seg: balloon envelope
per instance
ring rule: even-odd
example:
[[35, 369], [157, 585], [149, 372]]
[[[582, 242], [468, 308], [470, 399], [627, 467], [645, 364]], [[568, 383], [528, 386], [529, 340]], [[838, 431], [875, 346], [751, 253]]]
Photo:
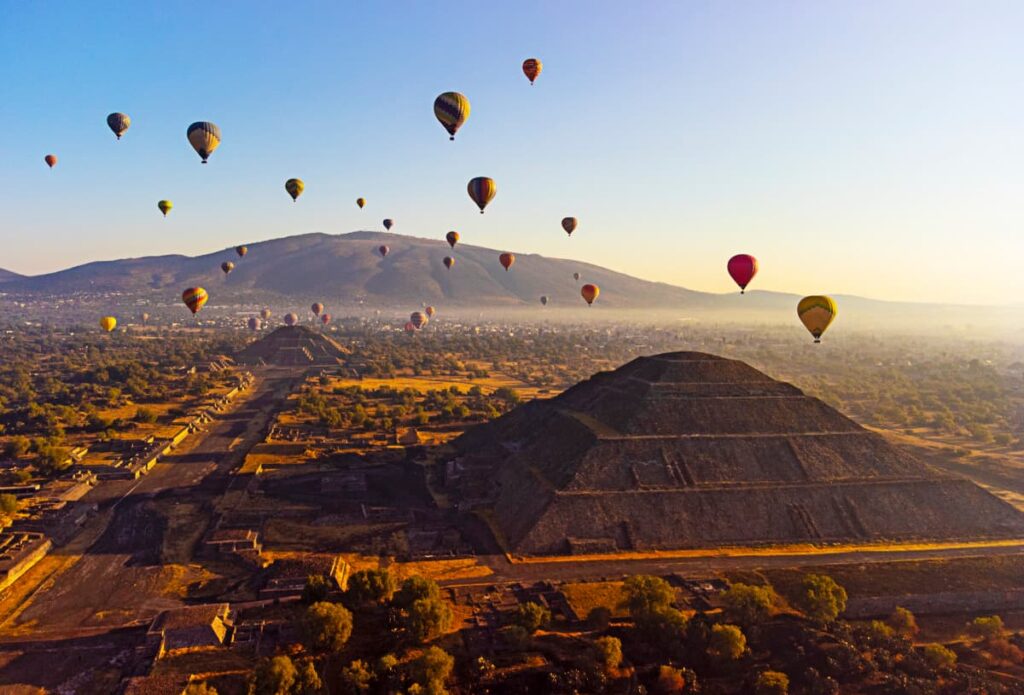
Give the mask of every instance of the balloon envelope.
[[500, 254], [499, 259], [500, 262], [507, 272], [514, 263], [515, 262], [515, 258], [514, 254], [508, 252]]
[[542, 62], [538, 59], [534, 58], [530, 58], [523, 61], [522, 68], [523, 72], [532, 85], [541, 72], [543, 67]]
[[394, 223], [392, 219], [388, 218], [383, 220], [383, 226], [384, 226], [386, 230], [390, 230], [392, 227]]
[[100, 328], [107, 332], [110, 332], [114, 330], [117, 324], [116, 318], [112, 316], [104, 316], [99, 321]]
[[256, 317], [252, 317], [248, 320], [247, 324], [250, 329], [255, 331], [259, 329], [261, 325], [260, 319]]
[[548, 304], [549, 298], [545, 295], [544, 295], [540, 297], [540, 301], [542, 305], [546, 306]]
[[194, 287], [185, 290], [182, 295], [182, 300], [192, 313], [195, 314], [203, 307], [208, 300], [209, 296], [206, 290], [200, 287]]
[[581, 289], [581, 296], [584, 298], [588, 305], [591, 305], [598, 297], [600, 293], [600, 288], [594, 284], [584, 284]]
[[203, 164], [207, 163], [208, 158], [219, 145], [221, 140], [221, 133], [219, 127], [210, 122], [195, 122], [188, 127], [187, 132], [187, 138], [194, 149], [201, 158]]
[[451, 269], [455, 263], [455, 259], [451, 256], [447, 256], [443, 258], [443, 263], [447, 269]]
[[330, 314], [325, 313], [320, 316], [320, 320], [323, 325], [327, 325], [331, 320], [331, 318], [332, 318]]
[[837, 313], [837, 307], [834, 301], [829, 296], [818, 295], [805, 297], [798, 302], [797, 313], [801, 321], [814, 338], [814, 343], [820, 343], [821, 336], [833, 321]]
[[52, 154], [47, 154], [44, 158], [45, 163], [51, 168], [55, 166], [58, 160], [56, 156]]
[[564, 217], [561, 223], [563, 228], [570, 237], [572, 233], [577, 228], [578, 222], [577, 218], [573, 217]]
[[757, 273], [758, 269], [758, 264], [756, 258], [748, 254], [739, 254], [734, 256], [728, 261], [727, 268], [729, 274], [741, 289], [741, 294], [744, 293], [746, 287]]
[[467, 189], [468, 193], [472, 200], [476, 203], [480, 210], [482, 215], [485, 208], [494, 197], [496, 193], [496, 185], [493, 179], [486, 177], [475, 177], [468, 182]]
[[434, 110], [435, 116], [449, 134], [451, 140], [455, 140], [455, 134], [468, 118], [470, 114], [470, 104], [468, 99], [459, 92], [444, 92], [436, 98], [434, 104]]
[[272, 314], [271, 310], [269, 308], [265, 308], [261, 310], [260, 315], [263, 320], [269, 319]]
[[324, 309], [324, 305], [320, 302], [316, 302], [311, 305], [311, 310], [314, 315], [318, 316], [322, 313]]
[[285, 186], [285, 190], [292, 198], [294, 203], [297, 199], [301, 195], [304, 190], [304, 183], [301, 179], [295, 178], [291, 178], [286, 181]]
[[453, 249], [458, 242], [460, 237], [459, 232], [453, 231], [449, 231], [446, 235], [446, 240]]
[[382, 245], [378, 247], [378, 251], [382, 258], [386, 257], [390, 251], [390, 247], [386, 245]]
[[298, 316], [294, 313], [289, 313], [284, 316], [284, 323], [288, 326], [295, 326], [298, 322]]
[[108, 115], [106, 121], [109, 128], [113, 131], [117, 138], [119, 140], [124, 133], [129, 128], [131, 121], [130, 117], [125, 114], [116, 112]]
[[247, 254], [248, 250], [246, 246], [242, 245], [235, 248], [236, 252], [239, 257], [243, 257]]
[[413, 312], [410, 316], [410, 322], [416, 329], [420, 329], [427, 324], [429, 320], [427, 315], [422, 312]]
[[428, 318], [433, 318], [436, 312], [436, 309], [432, 306], [427, 306], [424, 310]]
[[162, 213], [166, 217], [168, 213], [173, 207], [173, 203], [169, 200], [162, 200], [158, 202], [158, 208]]
[[221, 264], [221, 269], [225, 274], [229, 274], [235, 268], [235, 264], [230, 261], [226, 261]]
[[357, 206], [361, 209], [365, 206], [366, 202], [365, 198], [359, 197], [361, 198], [357, 198], [356, 202]]

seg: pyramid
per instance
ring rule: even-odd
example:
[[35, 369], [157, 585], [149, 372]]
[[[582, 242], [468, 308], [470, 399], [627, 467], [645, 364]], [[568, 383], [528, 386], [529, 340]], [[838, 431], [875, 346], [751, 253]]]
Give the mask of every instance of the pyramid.
[[337, 342], [323, 334], [302, 326], [282, 326], [260, 339], [250, 344], [238, 353], [236, 360], [239, 364], [254, 365], [295, 366], [336, 366], [343, 362], [349, 351]]
[[639, 358], [612, 372], [601, 372], [554, 398], [529, 402], [496, 420], [471, 429], [454, 442], [464, 474], [461, 491], [463, 506], [484, 506], [500, 541], [512, 552], [523, 555], [637, 551], [762, 544], [905, 541], [1024, 537], [1024, 515], [970, 481], [936, 471], [795, 386], [773, 379], [742, 362], [692, 351]]

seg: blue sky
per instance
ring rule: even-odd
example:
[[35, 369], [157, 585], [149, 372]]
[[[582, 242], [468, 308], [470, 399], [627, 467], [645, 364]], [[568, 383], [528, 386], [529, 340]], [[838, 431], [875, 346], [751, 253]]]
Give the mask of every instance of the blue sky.
[[[207, 2], [199, 3], [5, 3], [0, 28], [0, 237], [5, 241], [0, 267], [33, 274], [98, 259], [177, 252], [199, 254], [239, 243], [303, 233], [379, 229], [382, 217], [394, 217], [397, 232], [438, 238], [455, 228], [467, 243], [585, 260], [647, 278], [714, 292], [733, 289], [723, 267], [732, 253], [751, 252], [762, 262], [754, 287], [805, 293], [852, 293], [883, 298], [988, 303], [1019, 302], [1024, 283], [1019, 257], [1024, 249], [1024, 2], [734, 2], [297, 3]], [[433, 98], [444, 90], [462, 91], [473, 104], [469, 121], [452, 144], [432, 114]], [[187, 126], [198, 119], [219, 123], [225, 140], [205, 167], [184, 139]], [[495, 177], [499, 194], [482, 217], [469, 201], [464, 184], [476, 174]], [[119, 143], [107, 129], [104, 116], [116, 109], [130, 114], [133, 126]], [[519, 67], [531, 55], [544, 61], [544, 73], [531, 89]], [[292, 175], [305, 179], [306, 193], [294, 206], [282, 188]], [[580, 228], [569, 240], [558, 225], [563, 215], [579, 216]], [[165, 221], [155, 207], [161, 197], [173, 200], [176, 208]], [[41, 160], [51, 151], [61, 159], [53, 172]], [[352, 201], [362, 194], [370, 203], [360, 212]]]

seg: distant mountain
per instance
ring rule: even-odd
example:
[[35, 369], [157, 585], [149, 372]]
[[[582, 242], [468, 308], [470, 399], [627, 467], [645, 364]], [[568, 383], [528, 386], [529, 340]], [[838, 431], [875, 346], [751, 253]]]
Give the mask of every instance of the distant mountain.
[[19, 279], [23, 279], [25, 276], [0, 268], [0, 283], [3, 283]]

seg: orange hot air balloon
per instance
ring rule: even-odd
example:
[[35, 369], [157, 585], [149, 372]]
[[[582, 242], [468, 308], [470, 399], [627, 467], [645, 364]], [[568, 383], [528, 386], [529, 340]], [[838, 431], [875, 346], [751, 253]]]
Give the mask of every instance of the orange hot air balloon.
[[571, 236], [572, 232], [577, 228], [578, 222], [577, 218], [573, 217], [566, 217], [562, 219], [561, 224], [566, 233]]
[[56, 156], [52, 154], [47, 154], [44, 158], [45, 163], [52, 169], [56, 165], [58, 160]]
[[433, 318], [434, 314], [435, 316], [436, 311], [435, 307], [431, 306], [427, 306], [424, 310], [428, 318]]
[[746, 287], [754, 277], [758, 271], [758, 263], [755, 257], [748, 254], [740, 254], [734, 256], [728, 261], [727, 268], [729, 274], [741, 289], [741, 295], [745, 292]]
[[226, 275], [232, 272], [235, 267], [234, 262], [226, 261], [221, 264], [221, 269], [224, 273]]
[[194, 315], [198, 313], [203, 306], [207, 303], [209, 296], [206, 290], [200, 287], [193, 287], [185, 290], [182, 295], [182, 299], [185, 304]]
[[247, 254], [248, 250], [246, 246], [242, 245], [235, 248], [236, 252], [239, 257], [243, 257]]
[[382, 258], [386, 257], [390, 251], [389, 246], [385, 245], [381, 245], [377, 249]]
[[581, 289], [581, 296], [584, 298], [588, 305], [592, 305], [593, 303], [598, 297], [600, 293], [600, 288], [594, 284], [584, 284]]
[[332, 318], [330, 314], [324, 313], [326, 314], [324, 314], [320, 316], [320, 320], [323, 325], [326, 325], [330, 322]]
[[451, 269], [455, 263], [455, 259], [451, 256], [447, 256], [443, 258], [443, 263], [447, 269]]
[[471, 199], [476, 203], [480, 210], [482, 215], [485, 208], [495, 196], [496, 192], [496, 184], [494, 180], [488, 177], [475, 177], [468, 182], [467, 189], [468, 193]]
[[365, 198], [359, 197], [361, 198], [357, 198], [356, 202], [357, 206], [361, 209], [365, 206], [366, 202]]
[[261, 310], [260, 315], [263, 320], [266, 320], [270, 318], [272, 314], [272, 311], [268, 308], [263, 308], [265, 309]]
[[247, 324], [249, 328], [254, 331], [258, 330], [261, 326], [261, 322], [259, 318], [255, 317], [248, 318]]
[[320, 302], [316, 302], [311, 305], [311, 310], [314, 315], [319, 317], [321, 313], [322, 313], [324, 309], [324, 305]]
[[412, 313], [410, 316], [410, 322], [418, 331], [429, 322], [428, 316], [422, 312], [417, 311]]
[[409, 334], [414, 334], [417, 330], [415, 326], [412, 321], [407, 321], [404, 326], [405, 332]]
[[522, 68], [523, 72], [532, 85], [541, 72], [543, 67], [542, 62], [538, 59], [534, 58], [530, 58], [523, 61]]
[[455, 231], [449, 231], [446, 235], [446, 240], [449, 244], [451, 248], [454, 248], [460, 239], [460, 235]]
[[284, 316], [284, 323], [288, 326], [292, 327], [296, 325], [299, 320], [298, 316], [294, 313], [289, 313]]
[[392, 219], [388, 218], [383, 220], [383, 225], [385, 229], [389, 231], [392, 227], [394, 225], [394, 221]]
[[506, 252], [499, 255], [499, 260], [500, 262], [507, 272], [514, 263], [515, 262], [515, 258], [514, 254]]

